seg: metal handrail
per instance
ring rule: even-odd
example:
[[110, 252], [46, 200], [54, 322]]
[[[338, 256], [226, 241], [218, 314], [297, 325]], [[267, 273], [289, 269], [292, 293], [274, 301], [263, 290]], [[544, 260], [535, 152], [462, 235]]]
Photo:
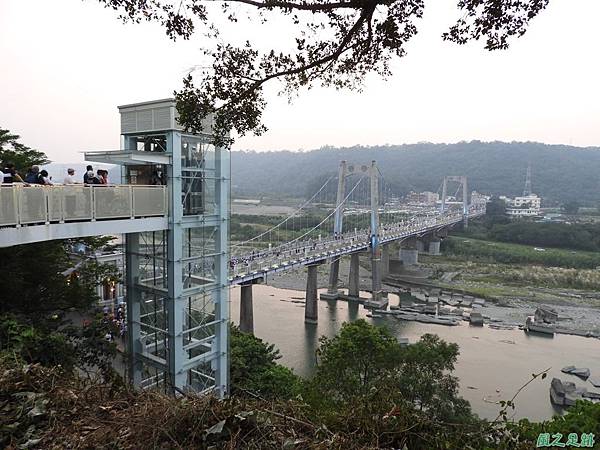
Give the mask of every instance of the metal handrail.
[[110, 219], [132, 219], [146, 217], [163, 217], [168, 215], [168, 204], [167, 187], [162, 185], [87, 185], [83, 184], [46, 186], [38, 185], [11, 184], [0, 185], [0, 227], [18, 227], [26, 225], [90, 221]]

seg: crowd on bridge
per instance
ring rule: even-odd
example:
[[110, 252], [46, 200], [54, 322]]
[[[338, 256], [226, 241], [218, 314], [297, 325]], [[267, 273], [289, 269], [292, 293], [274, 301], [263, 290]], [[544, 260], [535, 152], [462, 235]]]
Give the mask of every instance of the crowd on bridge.
[[[33, 165], [28, 168], [25, 175], [21, 176], [16, 169], [14, 163], [10, 162], [6, 162], [0, 170], [0, 178], [2, 184], [6, 184], [21, 183], [26, 186], [33, 185], [40, 185], [51, 186], [56, 184], [49, 175], [48, 171], [44, 169], [40, 170], [39, 165]], [[109, 185], [108, 175], [108, 171], [103, 169], [98, 169], [95, 174], [92, 166], [88, 165], [83, 176], [82, 182], [77, 181], [74, 168], [68, 168], [62, 183], [64, 185], [82, 184], [89, 185]]]
[[[111, 184], [108, 177], [109, 173], [106, 169], [98, 169], [94, 172], [93, 165], [88, 165], [80, 181], [77, 179], [75, 169], [68, 168], [62, 183], [55, 182], [49, 174], [47, 170], [41, 168], [37, 165], [33, 165], [28, 168], [26, 173], [23, 177], [17, 170], [14, 163], [10, 162], [6, 162], [0, 165], [0, 184], [10, 184], [19, 183], [25, 186], [38, 185], [46, 186], [61, 185], [74, 185], [78, 184], [89, 185], [107, 185]], [[150, 185], [164, 185], [165, 181], [161, 169], [157, 169], [152, 172], [150, 179]]]
[[[233, 256], [230, 260], [230, 270], [235, 273], [237, 268], [249, 272], [253, 269], [260, 270], [264, 265], [272, 266], [272, 262], [290, 261], [308, 257], [312, 254], [319, 253], [340, 247], [353, 246], [359, 243], [364, 244], [368, 247], [372, 246], [371, 229], [356, 230], [344, 233], [336, 232], [327, 239], [317, 238], [312, 238], [305, 241], [296, 240], [273, 247], [269, 244], [269, 248], [258, 250], [253, 249], [249, 253], [239, 256]], [[445, 213], [447, 214], [427, 217], [415, 217], [407, 218], [395, 223], [381, 226], [375, 237], [379, 242], [397, 238], [402, 233], [418, 231], [420, 229], [440, 225], [456, 219], [462, 219], [462, 212]], [[249, 240], [237, 246], [242, 250]], [[474, 207], [469, 210], [474, 211], [478, 208]]]
[[[313, 238], [303, 241], [298, 240], [283, 244], [276, 247], [263, 250], [253, 250], [248, 254], [231, 258], [230, 263], [230, 268], [233, 272], [240, 265], [248, 269], [254, 261], [261, 261], [270, 258], [280, 259], [285, 258], [292, 259], [309, 255], [310, 253], [314, 252], [327, 250], [333, 245], [341, 246], [346, 245], [353, 245], [360, 242], [368, 242], [371, 235], [371, 229], [362, 229], [351, 232], [343, 233], [335, 232], [331, 239]], [[383, 227], [381, 231], [385, 234], [393, 229], [391, 227]], [[409, 219], [406, 223], [412, 223], [413, 219]]]

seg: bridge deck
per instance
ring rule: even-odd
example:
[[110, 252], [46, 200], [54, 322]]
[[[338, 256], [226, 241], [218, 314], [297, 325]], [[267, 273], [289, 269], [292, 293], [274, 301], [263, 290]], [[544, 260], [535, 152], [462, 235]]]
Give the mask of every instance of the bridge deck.
[[167, 219], [168, 211], [166, 186], [124, 185], [76, 185], [54, 186], [28, 186], [15, 184], [13, 185], [0, 185], [0, 247], [4, 247], [48, 240], [100, 235], [162, 230], [168, 227]]
[[[271, 274], [303, 267], [303, 266], [331, 261], [344, 255], [370, 249], [370, 235], [367, 229], [357, 233], [352, 232], [343, 234], [337, 239], [328, 239], [311, 243], [300, 242], [295, 246], [289, 248], [281, 247], [260, 253], [250, 260], [245, 257], [248, 262], [233, 266], [229, 280], [232, 285], [247, 283], [256, 279], [265, 278]], [[426, 234], [433, 231], [455, 225], [463, 220], [462, 214], [445, 214], [434, 218], [413, 222], [382, 226], [379, 238], [380, 244], [392, 242]], [[485, 211], [475, 210], [468, 215], [472, 218], [482, 215]]]

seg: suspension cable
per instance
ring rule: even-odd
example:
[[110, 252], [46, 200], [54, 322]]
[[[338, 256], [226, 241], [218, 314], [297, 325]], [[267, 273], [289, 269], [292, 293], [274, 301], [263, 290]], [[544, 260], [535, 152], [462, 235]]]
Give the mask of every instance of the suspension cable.
[[280, 246], [276, 247], [271, 250], [275, 250], [281, 247], [286, 246], [295, 242], [301, 239], [320, 227], [324, 223], [340, 208], [349, 197], [352, 193], [364, 179], [364, 177], [361, 177], [351, 190], [346, 196], [342, 202], [334, 208], [334, 210], [319, 223], [308, 231], [302, 235]]
[[310, 199], [305, 202], [299, 207], [290, 215], [276, 225], [272, 227], [260, 234], [252, 238], [232, 246], [232, 248], [240, 247], [261, 237], [267, 234], [276, 229], [298, 214], [302, 209], [314, 200], [315, 197], [320, 194], [325, 187], [336, 175], [332, 175]]

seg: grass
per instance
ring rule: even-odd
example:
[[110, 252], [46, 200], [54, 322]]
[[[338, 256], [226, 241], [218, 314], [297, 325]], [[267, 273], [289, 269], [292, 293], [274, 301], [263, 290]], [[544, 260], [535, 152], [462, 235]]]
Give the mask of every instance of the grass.
[[[561, 290], [600, 291], [600, 270], [594, 268], [600, 265], [600, 255], [592, 252], [548, 248], [538, 252], [531, 246], [517, 244], [503, 243], [464, 237], [451, 237], [444, 241], [445, 250], [442, 256], [430, 257], [423, 255], [421, 262], [433, 268], [438, 277], [447, 272], [456, 272], [460, 274], [450, 283], [437, 282], [440, 287], [459, 289], [484, 298], [493, 299], [515, 297], [542, 301], [562, 298]], [[589, 304], [598, 304], [597, 300], [587, 298], [585, 302]]]
[[505, 243], [460, 237], [450, 237], [443, 241], [442, 251], [449, 256], [464, 258], [477, 262], [513, 264], [532, 264], [549, 267], [557, 267], [583, 269], [594, 269], [600, 266], [600, 254], [596, 252], [575, 251], [564, 249], [545, 248], [543, 251], [535, 250], [533, 246]]

